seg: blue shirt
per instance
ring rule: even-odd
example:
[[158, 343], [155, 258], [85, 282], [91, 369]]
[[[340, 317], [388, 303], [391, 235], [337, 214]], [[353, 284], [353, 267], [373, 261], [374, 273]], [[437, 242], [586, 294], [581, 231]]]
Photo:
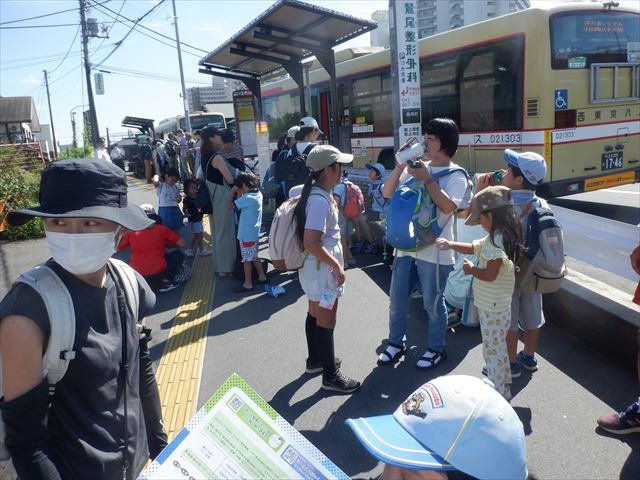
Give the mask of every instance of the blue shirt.
[[262, 208], [263, 198], [262, 193], [258, 190], [251, 190], [234, 201], [235, 206], [240, 210], [240, 217], [238, 225], [237, 239], [242, 242], [258, 242], [260, 230], [262, 219]]
[[377, 212], [385, 213], [388, 209], [388, 203], [387, 199], [383, 197], [382, 192], [382, 188], [384, 184], [384, 179], [378, 179], [373, 181], [369, 187], [368, 195], [372, 197], [372, 211]]

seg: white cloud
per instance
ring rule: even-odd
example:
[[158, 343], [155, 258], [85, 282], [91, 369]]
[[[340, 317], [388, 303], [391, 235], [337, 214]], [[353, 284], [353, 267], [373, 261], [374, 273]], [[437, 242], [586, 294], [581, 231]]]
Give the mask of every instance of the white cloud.
[[41, 83], [43, 78], [39, 77], [37, 79], [34, 75], [30, 74], [26, 77], [24, 77], [18, 81], [20, 82], [18, 83], [25, 85], [36, 85]]

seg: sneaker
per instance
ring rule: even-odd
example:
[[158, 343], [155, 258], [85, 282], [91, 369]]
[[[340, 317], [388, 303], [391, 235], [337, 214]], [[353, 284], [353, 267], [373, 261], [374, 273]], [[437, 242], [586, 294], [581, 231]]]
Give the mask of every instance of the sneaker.
[[534, 372], [538, 370], [537, 360], [536, 360], [534, 355], [527, 355], [524, 351], [520, 351], [517, 355], [517, 360], [521, 366], [529, 371]]
[[201, 256], [210, 256], [212, 253], [213, 252], [209, 249], [205, 248], [201, 248], [200, 250], [199, 248], [198, 255]]
[[352, 257], [347, 262], [348, 265], [351, 266], [355, 266], [357, 264], [357, 260], [356, 259]]
[[323, 390], [333, 391], [346, 394], [354, 392], [361, 387], [361, 383], [344, 375], [338, 370], [334, 377], [330, 379], [323, 378], [322, 385]]
[[603, 415], [597, 418], [597, 422], [599, 427], [608, 432], [615, 434], [627, 434], [640, 432], [640, 401], [632, 404], [624, 411], [620, 413], [615, 413]]
[[194, 257], [195, 255], [193, 250], [191, 249], [186, 249], [184, 253], [186, 257]]
[[411, 293], [410, 298], [413, 299], [418, 299], [422, 298], [422, 294], [421, 290], [416, 288]]
[[[522, 373], [521, 368], [519, 363], [517, 362], [510, 362], [511, 379], [516, 378], [521, 377]], [[486, 377], [487, 375], [487, 369], [486, 364], [482, 369], [482, 375]]]
[[[319, 360], [316, 362], [311, 363], [307, 357], [306, 361], [306, 365], [305, 374], [315, 374], [322, 373], [323, 369], [322, 365]], [[341, 363], [341, 359], [336, 356], [335, 361], [336, 368], [340, 369]]]
[[179, 287], [179, 284], [175, 283], [168, 283], [164, 285], [158, 290], [161, 294], [162, 293], [168, 292], [175, 289]]
[[448, 312], [448, 319], [447, 328], [453, 328], [457, 326], [461, 323], [461, 320], [459, 315], [457, 311], [453, 310], [454, 311]]

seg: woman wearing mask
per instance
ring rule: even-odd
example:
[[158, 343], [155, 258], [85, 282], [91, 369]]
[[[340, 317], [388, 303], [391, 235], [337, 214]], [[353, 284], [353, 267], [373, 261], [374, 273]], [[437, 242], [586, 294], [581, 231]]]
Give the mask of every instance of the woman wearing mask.
[[[94, 159], [55, 161], [42, 172], [40, 187], [40, 206], [9, 212], [7, 219], [10, 225], [20, 225], [36, 217], [43, 217], [46, 239], [52, 258], [45, 263], [68, 289], [75, 313], [74, 358], [69, 361], [66, 373], [56, 385], [55, 394], [50, 398], [43, 358], [51, 333], [51, 319], [42, 297], [29, 285], [17, 281], [0, 304], [0, 349], [4, 397], [0, 405], [6, 429], [6, 444], [19, 477], [26, 479], [95, 478], [137, 478], [150, 455], [156, 456], [167, 443], [163, 429], [157, 385], [151, 367], [146, 336], [140, 335], [142, 320], [154, 305], [155, 296], [139, 273], [132, 273], [138, 284], [127, 289], [110, 260], [123, 230], [142, 230], [152, 223], [137, 206], [127, 204], [127, 182], [125, 173], [113, 164]], [[138, 310], [127, 293], [137, 287]]]

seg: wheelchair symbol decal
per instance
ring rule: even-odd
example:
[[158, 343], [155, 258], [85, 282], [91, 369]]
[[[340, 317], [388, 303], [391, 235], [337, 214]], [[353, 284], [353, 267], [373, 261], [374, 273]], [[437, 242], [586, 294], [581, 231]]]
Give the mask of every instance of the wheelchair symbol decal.
[[555, 90], [555, 110], [562, 110], [567, 109], [568, 105], [568, 91], [565, 89], [561, 90]]

